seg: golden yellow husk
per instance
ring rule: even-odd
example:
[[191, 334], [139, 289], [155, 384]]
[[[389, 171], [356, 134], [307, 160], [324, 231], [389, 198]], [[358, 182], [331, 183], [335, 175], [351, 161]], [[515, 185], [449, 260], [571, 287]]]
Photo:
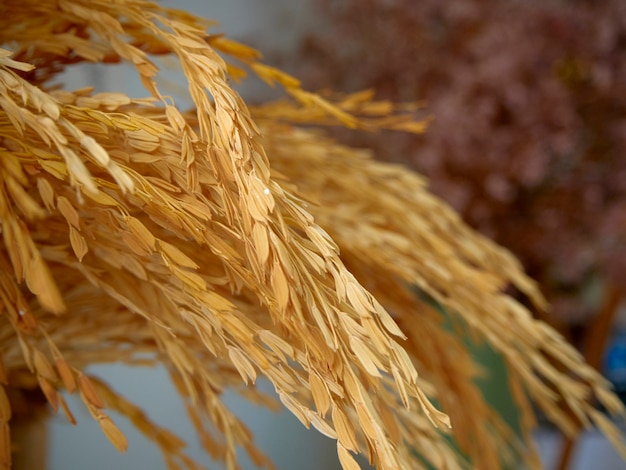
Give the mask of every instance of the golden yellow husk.
[[[2, 382], [0, 389], [0, 464], [9, 465], [10, 397], [27, 388], [40, 387], [55, 411], [59, 404], [72, 423], [74, 418], [61, 393], [76, 391], [113, 445], [123, 452], [128, 443], [106, 412], [117, 409], [159, 446], [170, 468], [193, 467], [180, 439], [165, 430], [156, 433], [147, 415], [100, 380], [81, 371], [98, 362], [158, 361], [168, 368], [206, 451], [234, 469], [237, 445], [244, 447], [258, 465], [271, 465], [254, 446], [251, 434], [219, 398], [229, 388], [263, 404], [268, 400], [252, 386], [259, 375], [272, 382], [281, 403], [301, 421], [337, 441], [339, 459], [346, 470], [359, 467], [351, 453], [364, 453], [379, 469], [420, 468], [416, 453], [437, 468], [499, 468], [508, 460], [538, 465], [531, 440], [533, 401], [567, 433], [594, 422], [625, 452], [616, 426], [593, 408], [596, 399], [617, 417], [625, 412], [602, 378], [561, 337], [504, 292], [513, 285], [544, 309], [544, 299], [510, 254], [468, 228], [450, 208], [428, 192], [423, 178], [403, 168], [377, 162], [364, 152], [339, 145], [311, 126], [338, 124], [363, 130], [392, 129], [421, 133], [427, 123], [412, 119], [413, 106], [374, 101], [371, 91], [329, 98], [300, 89], [299, 80], [261, 62], [256, 50], [210, 32], [210, 23], [183, 12], [136, 0], [6, 0], [0, 7], [0, 290]], [[508, 384], [524, 417], [519, 437], [484, 400], [475, 380], [481, 373], [456, 328], [466, 329], [476, 341], [485, 341], [503, 356], [508, 367]], [[121, 93], [97, 93], [89, 88], [70, 90], [51, 86], [51, 79], [80, 62], [133, 64], [150, 98], [136, 99]], [[169, 54], [177, 59], [196, 109], [182, 111], [157, 87], [158, 58]], [[255, 108], [248, 107], [230, 84], [248, 71], [285, 89], [287, 99]], [[447, 327], [437, 306], [447, 311], [454, 328]], [[458, 450], [446, 437], [451, 423]]]

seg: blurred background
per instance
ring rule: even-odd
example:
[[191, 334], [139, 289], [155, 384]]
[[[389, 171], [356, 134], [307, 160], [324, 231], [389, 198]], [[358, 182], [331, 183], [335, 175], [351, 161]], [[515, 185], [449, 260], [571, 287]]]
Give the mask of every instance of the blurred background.
[[[213, 30], [250, 44], [263, 51], [267, 61], [299, 76], [310, 91], [330, 88], [345, 93], [374, 87], [381, 99], [424, 102], [421, 115], [434, 118], [426, 134], [417, 137], [391, 132], [368, 134], [330, 129], [337, 138], [349, 144], [372, 149], [377, 158], [405, 165], [429, 177], [432, 190], [458, 210], [469, 224], [517, 254], [529, 274], [539, 282], [553, 309], [536, 313], [576, 344], [594, 365], [603, 370], [623, 397], [626, 393], [626, 315], [623, 308], [626, 220], [626, 0], [527, 0], [231, 0], [227, 2], [172, 1], [168, 4], [219, 21]], [[122, 458], [104, 442], [97, 425], [85, 416], [79, 429], [70, 427], [60, 417], [51, 421], [49, 461], [51, 469], [164, 468], [157, 451], [120, 418], [116, 421], [129, 438], [130, 452]], [[288, 414], [275, 415], [232, 397], [229, 402], [246, 421], [280, 469], [337, 469], [334, 442], [306, 430]], [[163, 370], [134, 370], [119, 366], [102, 366], [91, 370], [114, 384], [132, 400], [136, 398], [160, 424], [173, 429], [190, 443], [192, 456], [205, 462], [177, 397]], [[625, 468], [609, 445], [595, 431], [586, 432], [571, 449], [571, 458], [562, 459], [561, 437], [544, 422], [535, 435], [547, 469], [569, 461], [570, 469], [618, 469]], [[70, 88], [91, 85], [102, 91], [122, 90], [136, 97], [147, 94], [124, 66], [75, 68], [61, 78]], [[246, 99], [264, 101], [277, 93], [256, 82], [240, 87]], [[168, 71], [165, 63], [163, 85], [172, 95], [180, 91], [179, 105], [186, 106], [181, 77]], [[72, 446], [72, 453], [62, 451], [66, 444]]]

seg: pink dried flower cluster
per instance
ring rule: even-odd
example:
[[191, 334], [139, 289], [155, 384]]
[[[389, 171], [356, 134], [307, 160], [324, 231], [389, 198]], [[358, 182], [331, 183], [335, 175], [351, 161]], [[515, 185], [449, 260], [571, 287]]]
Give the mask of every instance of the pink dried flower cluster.
[[583, 287], [595, 278], [619, 283], [626, 266], [626, 4], [623, 0], [591, 1], [555, 0], [551, 1], [425, 0], [319, 0], [319, 5], [330, 22], [328, 29], [302, 39], [298, 62], [307, 66], [297, 72], [309, 87], [351, 90], [374, 87], [381, 96], [397, 101], [423, 99], [427, 104], [426, 111], [436, 118], [423, 138], [393, 134], [350, 137], [351, 143], [369, 146], [383, 159], [404, 163], [429, 176], [433, 190], [454, 205], [469, 222], [520, 256], [530, 274], [540, 281], [553, 304], [557, 319], [575, 322], [588, 312], [579, 295]]

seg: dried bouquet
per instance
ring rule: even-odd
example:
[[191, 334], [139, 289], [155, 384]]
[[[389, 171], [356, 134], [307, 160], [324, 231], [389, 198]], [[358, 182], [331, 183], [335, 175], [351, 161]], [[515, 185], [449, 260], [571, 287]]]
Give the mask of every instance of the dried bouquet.
[[[18, 412], [41, 391], [52, 409], [76, 421], [64, 397], [76, 392], [114, 446], [123, 452], [128, 443], [106, 412], [116, 409], [157, 444], [170, 468], [196, 468], [179, 438], [158, 426], [105, 382], [83, 372], [88, 365], [104, 362], [160, 362], [167, 367], [205, 450], [231, 468], [237, 468], [236, 447], [243, 447], [257, 465], [272, 466], [254, 444], [252, 435], [220, 399], [224, 390], [235, 390], [256, 403], [272, 400], [253, 387], [257, 375], [269, 379], [280, 401], [303, 423], [336, 440], [339, 459], [345, 469], [359, 468], [353, 454], [363, 453], [380, 469], [432, 467], [496, 469], [514, 461], [540, 466], [532, 444], [533, 402], [566, 432], [573, 433], [581, 426], [597, 425], [623, 453], [626, 447], [611, 418], [595, 406], [599, 403], [617, 420], [625, 411], [604, 380], [556, 333], [504, 292], [513, 285], [542, 309], [546, 306], [536, 287], [509, 253], [467, 227], [455, 212], [427, 191], [423, 178], [401, 167], [373, 161], [368, 153], [336, 144], [322, 133], [319, 124], [341, 124], [351, 128], [422, 131], [426, 123], [412, 120], [413, 105], [375, 101], [369, 92], [323, 97], [303, 90], [297, 79], [261, 62], [257, 51], [209, 31], [212, 24], [184, 12], [137, 0], [5, 0], [0, 7], [0, 219], [2, 235], [0, 254], [0, 348], [0, 464], [11, 466], [11, 426], [23, 418]], [[486, 342], [503, 356], [509, 370], [506, 382], [523, 416], [520, 433], [513, 432], [483, 398], [475, 379], [486, 372], [474, 362], [463, 340], [466, 332], [477, 342]], [[68, 90], [53, 86], [51, 80], [60, 72], [82, 62], [133, 64], [150, 97], [138, 100], [121, 93], [96, 93], [91, 89]], [[161, 56], [174, 56], [184, 74], [196, 109], [184, 113], [155, 83]], [[248, 72], [284, 88], [288, 99], [254, 108], [247, 106], [231, 85]]]

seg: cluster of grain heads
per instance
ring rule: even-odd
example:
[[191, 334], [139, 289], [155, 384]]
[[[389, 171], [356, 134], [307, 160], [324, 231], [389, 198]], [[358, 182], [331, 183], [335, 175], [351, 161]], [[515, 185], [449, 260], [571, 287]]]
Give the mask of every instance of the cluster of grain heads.
[[[0, 98], [0, 219], [3, 241], [0, 251], [0, 333], [6, 376], [3, 386], [17, 394], [27, 388], [39, 388], [55, 412], [59, 408], [75, 423], [63, 395], [75, 392], [115, 447], [123, 451], [128, 444], [105, 410], [117, 410], [148, 436], [152, 423], [146, 414], [105, 383], [82, 372], [92, 363], [117, 361], [132, 365], [159, 362], [167, 367], [206, 453], [236, 469], [236, 447], [243, 447], [257, 465], [271, 465], [254, 444], [252, 434], [220, 399], [227, 388], [268, 407], [276, 404], [253, 386], [260, 375], [274, 386], [278, 400], [304, 424], [337, 441], [338, 458], [346, 469], [358, 468], [354, 455], [361, 452], [380, 469], [413, 468], [416, 452], [438, 468], [495, 467], [508, 445], [511, 460], [529, 444], [527, 425], [521, 442], [491, 409], [473, 384], [479, 372], [460, 339], [448, 331], [437, 311], [415, 292], [426, 294], [503, 354], [511, 370], [510, 382], [524, 412], [530, 412], [527, 393], [565, 426], [569, 415], [558, 407], [561, 395], [580, 420], [595, 416], [586, 399], [595, 393], [613, 412], [623, 413], [603, 381], [580, 361], [563, 341], [502, 292], [511, 283], [541, 304], [541, 297], [510, 255], [468, 229], [450, 209], [428, 193], [421, 178], [405, 170], [374, 162], [360, 152], [334, 144], [320, 134], [294, 124], [342, 124], [353, 128], [422, 131], [425, 123], [411, 121], [412, 105], [374, 101], [370, 93], [323, 97], [300, 89], [298, 80], [259, 62], [259, 55], [250, 48], [207, 33], [207, 23], [185, 13], [138, 1], [36, 1], [5, 2], [1, 17]], [[61, 70], [81, 61], [133, 64], [150, 97], [136, 100], [119, 93], [95, 93], [90, 89], [68, 90], [49, 87], [50, 79]], [[248, 70], [284, 88], [293, 99], [250, 110], [232, 87], [228, 77], [241, 77]], [[155, 58], [160, 54], [177, 58], [196, 109], [183, 113], [157, 88]], [[170, 468], [194, 468], [180, 440], [166, 431], [152, 437]], [[10, 400], [2, 400], [3, 463], [8, 464], [8, 427], [12, 418]], [[462, 433], [475, 432], [476, 440], [459, 438], [460, 453], [446, 437], [451, 424]], [[446, 415], [433, 405], [433, 399], [445, 407]]]

